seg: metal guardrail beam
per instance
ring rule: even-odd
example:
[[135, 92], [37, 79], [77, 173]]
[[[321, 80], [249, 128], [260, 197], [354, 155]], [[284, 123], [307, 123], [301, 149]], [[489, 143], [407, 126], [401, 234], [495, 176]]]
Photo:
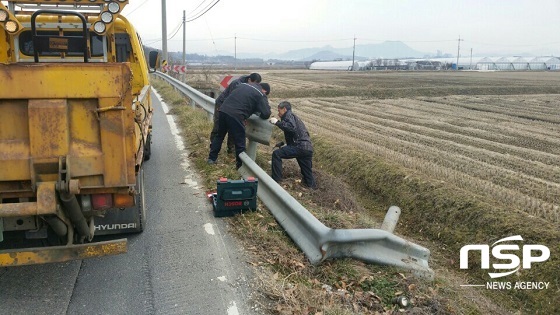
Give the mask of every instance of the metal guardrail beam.
[[332, 229], [327, 227], [318, 220], [278, 184], [252, 160], [243, 152], [240, 156], [243, 164], [239, 171], [245, 178], [252, 176], [259, 179], [258, 196], [293, 240], [305, 254], [312, 264], [317, 264], [327, 259], [342, 257], [350, 257], [371, 263], [393, 266], [415, 271], [417, 275], [433, 280], [433, 270], [429, 268], [428, 261], [430, 254], [430, 250], [391, 234], [399, 212], [398, 207], [391, 207], [382, 226], [389, 230], [373, 229]]
[[[414, 271], [417, 275], [433, 280], [434, 272], [428, 265], [430, 251], [423, 247], [398, 237], [392, 233], [397, 223], [400, 213], [400, 209], [394, 206], [389, 208], [381, 229], [332, 229], [327, 227], [317, 219], [278, 184], [253, 161], [255, 155], [249, 151], [256, 151], [256, 143], [251, 143], [251, 140], [268, 145], [272, 130], [272, 125], [256, 116], [252, 116], [248, 119], [247, 130], [247, 136], [250, 140], [248, 147], [248, 153], [241, 153], [240, 157], [243, 163], [238, 172], [246, 178], [252, 176], [259, 179], [258, 196], [263, 202], [292, 239], [306, 255], [312, 264], [317, 264], [327, 259], [343, 257], [351, 257], [371, 263], [394, 266]], [[214, 100], [189, 86], [167, 75], [157, 72], [156, 74], [166, 80], [176, 88], [208, 112], [213, 113]]]
[[[189, 98], [211, 115], [213, 116], [215, 104], [215, 99], [212, 98], [206, 95], [186, 84], [170, 76], [160, 72], [156, 72], [155, 74], [164, 79], [171, 84], [180, 92]], [[270, 140], [272, 133], [272, 125], [266, 120], [262, 119], [256, 115], [252, 115], [247, 119], [246, 136], [249, 141], [249, 147], [251, 147], [251, 140], [265, 145], [270, 145]]]

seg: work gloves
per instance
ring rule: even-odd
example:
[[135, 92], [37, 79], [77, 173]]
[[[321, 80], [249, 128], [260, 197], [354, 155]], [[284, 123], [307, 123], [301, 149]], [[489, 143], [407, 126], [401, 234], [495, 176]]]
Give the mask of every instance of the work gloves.
[[270, 123], [275, 125], [278, 121], [278, 119], [273, 117], [269, 119], [269, 121]]

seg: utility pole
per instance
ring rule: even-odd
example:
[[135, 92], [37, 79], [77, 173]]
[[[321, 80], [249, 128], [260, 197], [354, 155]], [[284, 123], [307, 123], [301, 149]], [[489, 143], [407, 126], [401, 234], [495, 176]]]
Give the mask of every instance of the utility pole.
[[471, 47], [470, 54], [470, 70], [472, 70], [472, 50], [473, 50]]
[[459, 64], [460, 48], [460, 41], [463, 41], [460, 39], [460, 35], [459, 34], [458, 45], [457, 61], [456, 68], [457, 72], [459, 69]]
[[354, 37], [353, 42], [354, 40], [353, 49], [353, 55], [352, 62], [351, 71], [354, 71], [354, 67], [355, 53], [355, 45], [356, 39], [354, 34]]
[[169, 63], [168, 57], [167, 44], [167, 34], [166, 13], [166, 0], [162, 0], [162, 47], [163, 59], [168, 61], [167, 62]]
[[186, 65], [186, 13], [184, 9], [183, 12], [183, 48], [182, 61], [182, 65]]
[[[186, 13], [184, 9], [183, 12], [183, 47], [182, 62], [182, 66], [186, 66]], [[186, 73], [182, 73], [181, 76], [181, 80], [184, 82], [186, 82]]]
[[237, 70], [237, 64], [236, 49], [236, 35], [235, 33], [234, 40], [234, 70]]

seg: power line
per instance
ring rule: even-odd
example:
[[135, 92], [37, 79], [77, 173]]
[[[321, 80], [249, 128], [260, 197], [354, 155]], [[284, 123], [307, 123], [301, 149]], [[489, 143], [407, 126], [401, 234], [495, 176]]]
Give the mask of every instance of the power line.
[[221, 0], [215, 0], [214, 3], [206, 7], [204, 12], [201, 13], [195, 17], [187, 19], [185, 22], [191, 22], [201, 17], [202, 16], [215, 6]]
[[173, 35], [169, 36], [171, 35], [166, 36], [168, 37], [168, 40], [174, 37], [181, 28], [182, 24], [182, 21], [180, 21], [178, 25], [176, 27], [171, 33], [173, 33]]
[[206, 0], [203, 0], [197, 7], [187, 14], [187, 16], [191, 16], [191, 14], [195, 12], [202, 4], [206, 2]]
[[143, 2], [138, 6], [131, 11], [126, 15], [130, 15], [145, 4], [146, 3], [150, 0], [146, 0]]
[[180, 29], [181, 31], [181, 27], [178, 27], [175, 32], [172, 36], [167, 39], [170, 40], [177, 34]]
[[375, 41], [379, 42], [394, 41], [398, 41], [410, 43], [418, 43], [443, 42], [455, 42], [456, 40], [457, 39], [441, 40], [421, 40], [417, 41], [407, 40], [396, 40], [380, 39], [376, 39], [360, 38], [360, 40], [365, 41]]
[[560, 42], [554, 42], [538, 44], [512, 44], [492, 43], [484, 43], [472, 41], [465, 41], [467, 42], [476, 44], [481, 45], [492, 46], [511, 47], [526, 47], [545, 46], [559, 44]]
[[[168, 35], [168, 40], [172, 39], [177, 33], [181, 28], [182, 24], [182, 20], [176, 27], [174, 30], [173, 32], [172, 30], [173, 35]], [[146, 40], [146, 45], [148, 45], [156, 43], [162, 41], [161, 37], [160, 39]]]
[[344, 41], [352, 41], [353, 39], [354, 38], [339, 39], [319, 40], [288, 40], [268, 39], [260, 39], [254, 38], [236, 37], [239, 39], [249, 40], [258, 41], [280, 42], [325, 42]]
[[[353, 41], [354, 38], [345, 38], [318, 40], [292, 40], [268, 39], [245, 37], [236, 36], [237, 39], [252, 41], [283, 43], [302, 43], [325, 42], [330, 42]], [[538, 44], [514, 44], [492, 43], [485, 43], [461, 39], [464, 43], [473, 44], [503, 47], [528, 47], [545, 46], [559, 44], [560, 42], [554, 42]], [[416, 41], [402, 40], [397, 40], [357, 38], [360, 42], [369, 41], [383, 42], [388, 41], [399, 41], [405, 43], [434, 43], [453, 42], [457, 42], [457, 39], [449, 40], [420, 40]], [[214, 44], [217, 41], [226, 41], [234, 39], [234, 37], [213, 38], [211, 34], [212, 38], [190, 39], [185, 40], [188, 42], [201, 42], [208, 41]], [[153, 43], [161, 41], [161, 37], [160, 39], [146, 40], [147, 43]], [[170, 40], [175, 34], [171, 36], [167, 35]], [[178, 32], [175, 28], [173, 32], [174, 33]]]

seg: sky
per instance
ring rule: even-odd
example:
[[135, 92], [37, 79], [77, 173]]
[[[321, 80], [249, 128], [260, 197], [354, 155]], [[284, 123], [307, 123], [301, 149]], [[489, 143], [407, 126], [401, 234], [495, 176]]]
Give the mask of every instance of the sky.
[[[381, 43], [385, 41], [401, 41], [416, 50], [436, 55], [437, 51], [456, 55], [460, 43], [461, 55], [470, 54], [490, 55], [497, 53], [549, 55], [560, 56], [560, 1], [555, 0], [236, 0], [131, 0], [122, 13], [134, 24], [145, 45], [162, 48], [162, 2], [166, 2], [167, 14], [168, 51], [183, 51], [183, 30], [179, 28], [185, 11], [187, 18], [186, 29], [186, 52], [211, 55], [242, 53], [281, 53], [298, 49], [329, 46], [337, 48], [352, 47], [355, 37], [356, 45]], [[213, 3], [212, 8], [200, 16]]]

